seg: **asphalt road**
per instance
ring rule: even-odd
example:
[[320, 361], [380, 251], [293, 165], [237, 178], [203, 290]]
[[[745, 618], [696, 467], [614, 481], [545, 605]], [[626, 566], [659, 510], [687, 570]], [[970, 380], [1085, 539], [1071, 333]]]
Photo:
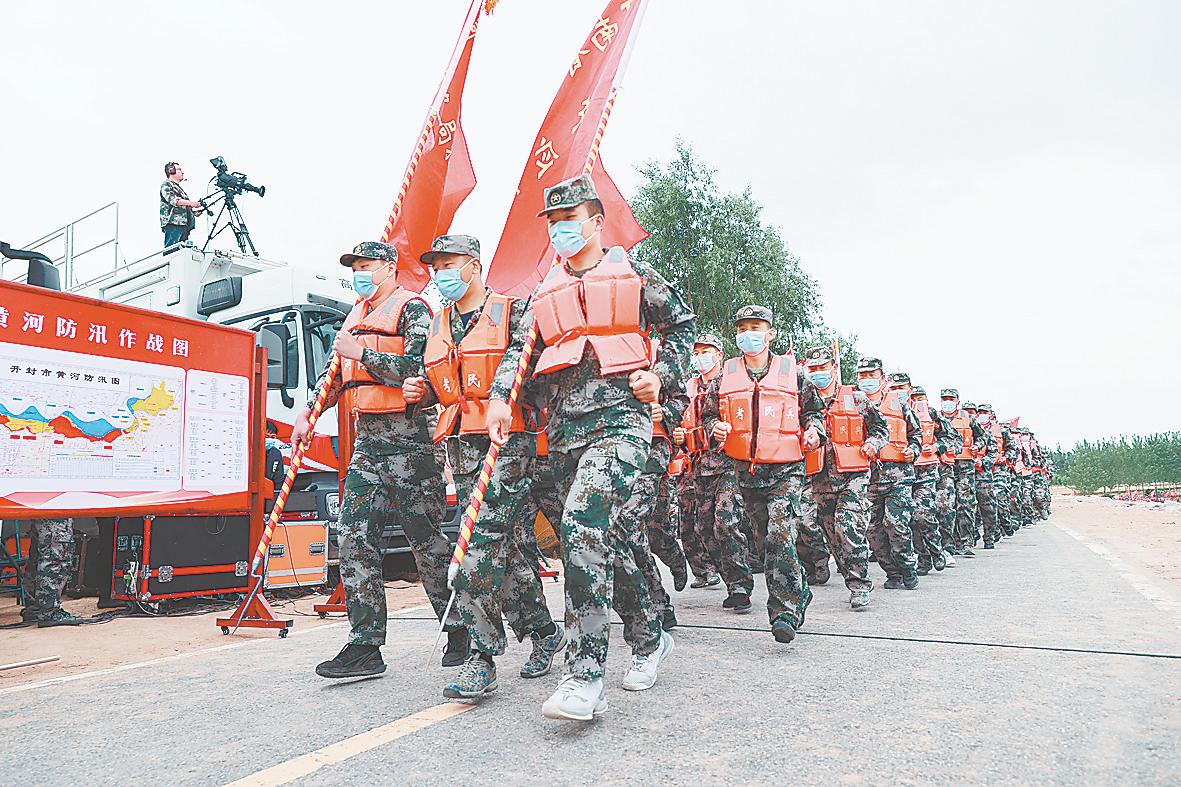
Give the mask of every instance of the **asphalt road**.
[[[698, 783], [949, 783], [1176, 784], [1181, 778], [1181, 620], [1141, 594], [1104, 559], [1050, 522], [1028, 528], [996, 549], [922, 581], [916, 592], [875, 590], [870, 610], [854, 614], [840, 581], [817, 588], [804, 631], [790, 647], [772, 641], [758, 595], [754, 613], [740, 616], [723, 611], [719, 589], [687, 590], [674, 599], [682, 625], [656, 687], [633, 694], [619, 688], [628, 656], [616, 627], [608, 675], [609, 712], [593, 724], [561, 723], [542, 719], [539, 708], [559, 676], [526, 681], [515, 676], [528, 648], [516, 644], [500, 662], [500, 690], [475, 709], [456, 714], [439, 693], [450, 672], [424, 663], [435, 630], [424, 609], [392, 616], [384, 678], [334, 684], [314, 676], [313, 665], [340, 649], [344, 625], [296, 631], [286, 641], [273, 638], [67, 682], [0, 693], [0, 784], [221, 784], [253, 776], [253, 783], [339, 784]], [[560, 586], [551, 585], [551, 608], [561, 610]]]

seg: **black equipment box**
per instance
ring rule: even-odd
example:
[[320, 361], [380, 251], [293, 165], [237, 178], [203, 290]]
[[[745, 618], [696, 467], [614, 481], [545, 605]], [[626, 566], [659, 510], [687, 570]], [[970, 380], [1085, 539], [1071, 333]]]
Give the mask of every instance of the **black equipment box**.
[[247, 592], [249, 588], [250, 516], [168, 515], [170, 516], [116, 517], [115, 522], [112, 598], [128, 601], [154, 601], [165, 599]]

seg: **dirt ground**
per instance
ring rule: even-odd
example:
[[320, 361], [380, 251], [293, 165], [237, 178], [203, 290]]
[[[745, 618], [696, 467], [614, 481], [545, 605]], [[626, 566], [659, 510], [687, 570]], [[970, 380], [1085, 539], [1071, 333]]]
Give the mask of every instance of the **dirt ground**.
[[[162, 618], [138, 617], [119, 617], [102, 624], [39, 629], [34, 626], [0, 630], [0, 665], [58, 655], [59, 661], [0, 672], [0, 688], [86, 671], [106, 669], [124, 664], [223, 646], [259, 637], [276, 638], [275, 630], [241, 628], [232, 636], [224, 636], [214, 622], [216, 618], [227, 616], [231, 609], [203, 614]], [[276, 614], [295, 620], [292, 633], [337, 622], [345, 615], [331, 615], [325, 620], [320, 620], [311, 607], [327, 598], [321, 594], [293, 600], [275, 602]], [[395, 581], [387, 583], [387, 603], [390, 612], [427, 602], [421, 585]], [[85, 618], [98, 614], [96, 598], [66, 599], [63, 607]], [[19, 609], [11, 596], [0, 597], [0, 625], [20, 622]]]
[[[0, 665], [48, 656], [60, 656], [57, 662], [0, 672], [0, 688], [86, 671], [106, 669], [120, 665], [233, 644], [260, 637], [276, 637], [273, 631], [242, 629], [232, 637], [223, 636], [213, 620], [228, 613], [223, 611], [191, 616], [164, 618], [117, 618], [107, 623], [70, 628], [38, 629], [34, 627], [0, 630]], [[1151, 585], [1157, 594], [1181, 604], [1181, 504], [1126, 503], [1100, 498], [1055, 494], [1052, 521], [1091, 547], [1115, 557], [1126, 573]], [[339, 621], [343, 614], [320, 621], [311, 608], [325, 597], [311, 596], [297, 600], [278, 602], [277, 613], [296, 619], [293, 633]], [[386, 584], [390, 612], [427, 602], [420, 585], [397, 581]], [[95, 598], [67, 600], [64, 606], [73, 613], [88, 617], [97, 614]], [[0, 598], [0, 625], [19, 622], [19, 611], [11, 597]]]

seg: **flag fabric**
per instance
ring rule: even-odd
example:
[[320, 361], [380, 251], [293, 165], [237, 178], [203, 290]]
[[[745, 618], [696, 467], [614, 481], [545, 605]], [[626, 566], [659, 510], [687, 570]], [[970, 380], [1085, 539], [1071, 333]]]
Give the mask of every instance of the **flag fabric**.
[[472, 0], [452, 56], [432, 103], [382, 235], [382, 241], [393, 244], [398, 250], [398, 270], [401, 284], [421, 292], [430, 279], [417, 257], [429, 249], [434, 239], [448, 231], [457, 210], [477, 184], [460, 118], [464, 87], [483, 4], [482, 0]]
[[616, 93], [624, 61], [646, 0], [609, 0], [582, 46], [574, 56], [532, 146], [493, 259], [488, 268], [488, 282], [495, 291], [522, 297], [530, 295], [553, 262], [546, 222], [536, 216], [543, 203], [543, 189], [590, 171], [607, 215], [603, 238], [605, 245], [630, 248], [647, 236], [620, 192], [598, 161], [598, 148]]

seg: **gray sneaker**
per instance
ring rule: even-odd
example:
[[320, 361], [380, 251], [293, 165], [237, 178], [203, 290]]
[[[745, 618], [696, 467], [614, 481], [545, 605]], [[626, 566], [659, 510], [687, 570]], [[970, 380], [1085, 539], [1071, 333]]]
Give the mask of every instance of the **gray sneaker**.
[[543, 703], [542, 712], [546, 718], [558, 720], [567, 720], [588, 721], [606, 711], [607, 705], [604, 695], [604, 683], [602, 678], [591, 679], [567, 674], [562, 680], [553, 695]]
[[568, 643], [568, 638], [566, 632], [561, 624], [555, 622], [556, 629], [555, 633], [546, 637], [538, 637], [535, 633], [532, 637], [532, 650], [530, 656], [519, 672], [522, 678], [535, 678], [543, 676], [550, 672], [554, 658]]
[[851, 592], [850, 601], [851, 608], [854, 610], [864, 610], [870, 603], [870, 595], [869, 591], [860, 590]]
[[673, 650], [674, 641], [671, 635], [662, 631], [657, 650], [650, 654], [644, 655], [633, 655], [632, 667], [625, 676], [622, 685], [625, 690], [634, 691], [641, 691], [652, 687], [657, 679], [659, 667], [664, 658]]
[[487, 661], [477, 652], [472, 652], [464, 663], [455, 679], [443, 689], [443, 697], [451, 699], [460, 699], [478, 701], [486, 694], [496, 690], [497, 684], [495, 665]]

